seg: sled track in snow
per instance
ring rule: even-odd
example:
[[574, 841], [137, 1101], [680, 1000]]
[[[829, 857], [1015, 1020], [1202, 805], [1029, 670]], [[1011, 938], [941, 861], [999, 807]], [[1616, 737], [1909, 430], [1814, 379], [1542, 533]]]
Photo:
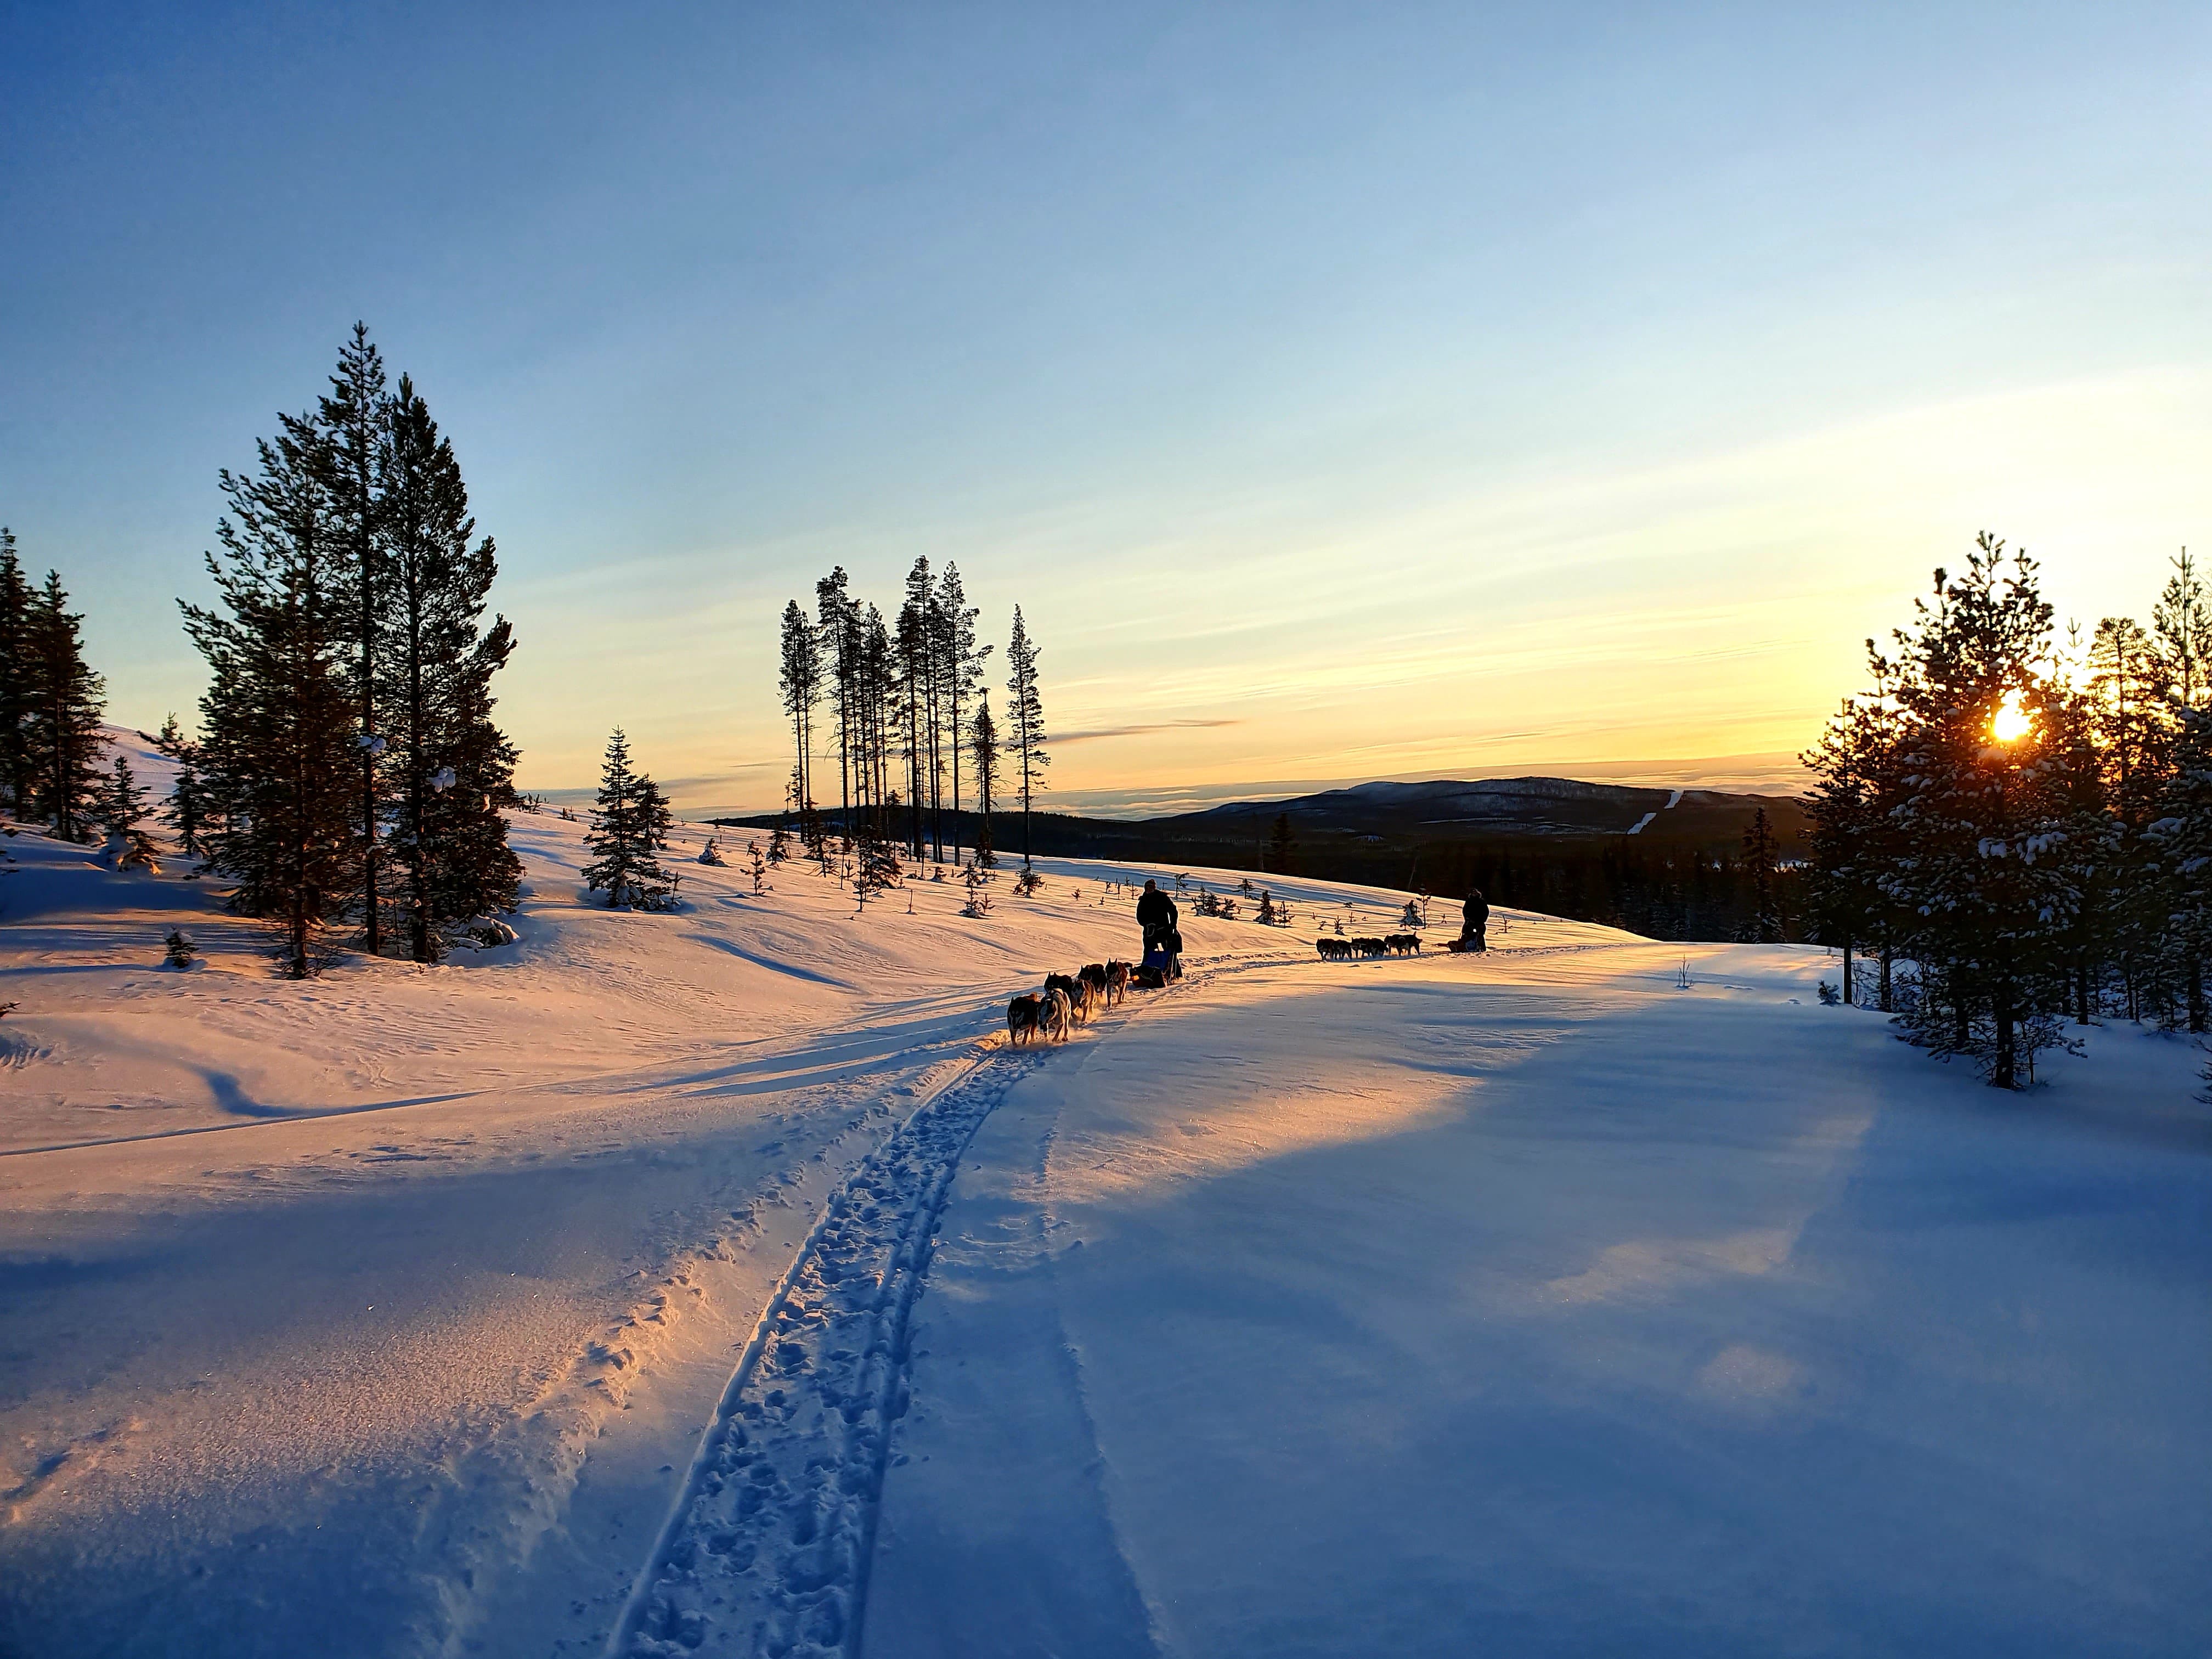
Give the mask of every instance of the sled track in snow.
[[[679, 1495], [608, 1644], [609, 1659], [662, 1659], [668, 1656], [827, 1656], [857, 1651], [892, 1431], [908, 1402], [908, 1327], [933, 1256], [935, 1231], [965, 1147], [1008, 1090], [1059, 1052], [1056, 1044], [1016, 1050], [997, 1041], [966, 1071], [921, 1106], [834, 1193], [769, 1299], [700, 1443]], [[1297, 958], [1269, 957], [1216, 964], [1133, 1006], [1109, 1026], [1218, 978]]]
[[1007, 1089], [1044, 1061], [1049, 1050], [1017, 1051], [1000, 1046], [921, 1106], [833, 1194], [768, 1304], [701, 1443], [680, 1495], [609, 1644], [610, 1656], [830, 1655], [850, 1652], [857, 1644], [891, 1428], [907, 1407], [908, 1319], [930, 1264], [936, 1229], [963, 1152]]

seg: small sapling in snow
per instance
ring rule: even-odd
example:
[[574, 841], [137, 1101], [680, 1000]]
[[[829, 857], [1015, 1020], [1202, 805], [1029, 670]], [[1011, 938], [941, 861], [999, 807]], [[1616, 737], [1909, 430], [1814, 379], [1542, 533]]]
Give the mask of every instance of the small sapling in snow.
[[972, 861], [965, 871], [963, 879], [967, 890], [967, 899], [962, 913], [971, 919], [981, 919], [990, 914], [992, 901], [987, 889], [990, 878], [987, 872]]
[[165, 942], [165, 961], [167, 966], [181, 970], [191, 968], [198, 948], [179, 928], [173, 928], [167, 936]]

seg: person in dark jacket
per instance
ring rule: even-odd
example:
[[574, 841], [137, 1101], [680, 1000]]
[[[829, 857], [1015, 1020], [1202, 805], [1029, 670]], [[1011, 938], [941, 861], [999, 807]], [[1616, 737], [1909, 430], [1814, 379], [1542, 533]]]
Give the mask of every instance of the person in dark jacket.
[[1462, 949], [1469, 951], [1482, 951], [1487, 949], [1486, 937], [1488, 910], [1486, 901], [1480, 890], [1471, 888], [1464, 903]]
[[1165, 958], [1165, 973], [1170, 980], [1180, 977], [1179, 954], [1181, 942], [1178, 931], [1179, 912], [1172, 900], [1158, 888], [1155, 881], [1148, 878], [1136, 904], [1136, 916], [1143, 933], [1146, 956], [1149, 959], [1156, 950]]

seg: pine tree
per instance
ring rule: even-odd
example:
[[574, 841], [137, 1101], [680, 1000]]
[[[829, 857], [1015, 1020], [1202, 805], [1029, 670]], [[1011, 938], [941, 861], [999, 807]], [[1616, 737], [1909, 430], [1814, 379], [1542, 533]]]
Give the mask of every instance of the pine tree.
[[830, 673], [830, 693], [838, 726], [840, 829], [849, 848], [861, 720], [859, 675], [860, 645], [859, 613], [848, 591], [848, 578], [841, 565], [817, 582], [817, 634]]
[[522, 871], [507, 841], [503, 807], [512, 800], [513, 748], [493, 723], [489, 682], [513, 651], [512, 630], [503, 617], [485, 629], [482, 622], [497, 566], [492, 540], [473, 541], [475, 526], [457, 459], [409, 378], [403, 375], [390, 405], [381, 514], [383, 548], [380, 582], [386, 607], [374, 651], [382, 668], [375, 723], [389, 744], [381, 774], [397, 812], [391, 849], [398, 876], [392, 896], [404, 898], [410, 955], [421, 963], [442, 957], [449, 925], [514, 908]]
[[2160, 817], [2148, 828], [2148, 839], [2155, 851], [2155, 871], [2164, 878], [2167, 913], [2165, 944], [2171, 956], [2179, 961], [2188, 1030], [2202, 1033], [2207, 1024], [2203, 963], [2212, 949], [2212, 708], [2181, 708], [2177, 717], [2172, 770], [2160, 799]]
[[952, 810], [957, 817], [962, 808], [962, 771], [967, 702], [984, 691], [984, 664], [993, 647], [977, 643], [975, 623], [981, 611], [968, 605], [957, 566], [948, 562], [939, 584], [936, 620], [939, 638], [939, 652], [946, 678], [945, 694], [949, 713], [948, 739], [951, 762]]
[[1858, 1001], [1852, 966], [1855, 948], [1877, 950], [1881, 963], [1875, 1003], [1884, 1012], [1891, 1011], [1894, 927], [1880, 886], [1880, 877], [1894, 854], [1889, 813], [1895, 796], [1895, 714], [1882, 690], [1890, 672], [1870, 639], [1867, 643], [1877, 686], [1874, 696], [1847, 699], [1817, 745], [1801, 758], [1817, 780], [1808, 799], [1814, 933], [1822, 942], [1842, 950], [1842, 1001]]
[[81, 634], [82, 614], [71, 612], [58, 573], [50, 572], [44, 588], [30, 598], [27, 620], [28, 720], [25, 726], [34, 805], [58, 838], [74, 842], [87, 840], [103, 776], [99, 759], [106, 743], [100, 729], [105, 696], [104, 680], [84, 662]]
[[[1907, 922], [1906, 951], [1921, 968], [1917, 1002], [1906, 1011], [1911, 1032], [1937, 1054], [1965, 1054], [1983, 1064], [1995, 1087], [2020, 1087], [2039, 1048], [2058, 1041], [2046, 1013], [2064, 1003], [2063, 954], [2081, 899], [2075, 867], [2063, 856], [2070, 811], [2074, 753], [2051, 736], [2062, 720], [2061, 693], [2039, 667], [2048, 660], [2052, 610], [2039, 594], [2033, 562], [1984, 534], [1959, 579], [1938, 571], [1933, 602], [1919, 602], [1915, 628], [1897, 636], [1902, 651], [1893, 692], [1899, 714], [1896, 854], [1882, 877], [1882, 890]], [[2014, 731], [1999, 721], [2016, 710], [2022, 724]]]
[[970, 861], [963, 874], [963, 881], [967, 892], [962, 913], [971, 919], [981, 919], [988, 916], [992, 907], [992, 901], [987, 887], [990, 878], [987, 867], [977, 859]]
[[923, 854], [923, 820], [927, 772], [931, 764], [929, 734], [935, 683], [934, 587], [927, 557], [918, 556], [908, 576], [906, 595], [898, 617], [894, 647], [895, 673], [900, 706], [896, 715], [905, 755], [910, 823], [907, 843], [911, 855], [919, 860]]
[[1778, 848], [1771, 822], [1763, 806], [1759, 806], [1743, 835], [1741, 842], [1745, 865], [1753, 883], [1753, 913], [1746, 934], [1753, 942], [1774, 943], [1782, 940], [1781, 920], [1776, 894]]
[[198, 773], [199, 745], [185, 738], [175, 714], [172, 713], [154, 740], [156, 750], [175, 763], [177, 769], [163, 817], [177, 832], [179, 848], [186, 857], [196, 860], [204, 857], [204, 835], [207, 812], [205, 788]]
[[32, 717], [32, 642], [33, 592], [23, 574], [12, 531], [0, 526], [0, 797], [19, 818], [30, 816], [35, 787], [27, 728]]
[[991, 815], [1000, 774], [1000, 751], [996, 726], [985, 694], [979, 702], [969, 735], [978, 793], [978, 820], [975, 860], [988, 870], [995, 866]]
[[219, 600], [212, 609], [182, 604], [186, 629], [209, 665], [210, 684], [201, 702], [200, 774], [221, 826], [207, 837], [208, 866], [236, 880], [231, 908], [277, 924], [283, 969], [297, 979], [319, 971], [325, 927], [346, 908], [360, 875], [355, 738], [359, 732], [348, 651], [355, 615], [343, 585], [343, 548], [334, 544], [314, 431], [309, 421], [285, 416], [278, 439], [261, 442], [254, 476], [219, 475], [232, 514], [218, 522], [222, 556], [206, 556]]
[[795, 599], [787, 603], [781, 619], [780, 688], [784, 712], [792, 720], [795, 758], [793, 787], [794, 809], [803, 812], [814, 798], [811, 775], [812, 712], [822, 700], [822, 641]]
[[386, 803], [378, 762], [386, 750], [379, 723], [385, 694], [383, 651], [387, 635], [386, 470], [391, 456], [391, 404], [381, 356], [368, 338], [365, 325], [357, 321], [319, 404], [313, 434], [312, 462], [324, 488], [328, 539], [346, 568], [336, 580], [343, 584], [351, 644], [349, 671], [358, 715], [354, 758], [358, 768], [356, 833], [361, 843], [359, 867], [364, 947], [372, 957], [383, 951], [381, 817]]
[[138, 781], [127, 756], [118, 752], [113, 758], [112, 773], [100, 801], [101, 817], [112, 844], [111, 852], [116, 869], [137, 866], [155, 869], [156, 848], [143, 826], [149, 815], [149, 793]]
[[2185, 547], [2172, 562], [2175, 569], [2154, 611], [2153, 628], [2172, 685], [2171, 696], [2177, 705], [2185, 709], [2200, 706], [2212, 693], [2212, 612]]
[[592, 825], [584, 844], [596, 857], [584, 872], [588, 890], [607, 891], [609, 908], [658, 910], [672, 908], [678, 878], [660, 866], [655, 855], [665, 848], [673, 814], [652, 779], [632, 770], [626, 735], [617, 727], [608, 742]]
[[1049, 763], [1036, 665], [1042, 652], [1030, 640], [1019, 606], [1015, 607], [1008, 655], [1011, 732], [1002, 745], [1006, 753], [1018, 758], [1017, 776], [1020, 791], [1023, 817], [1023, 856], [1025, 870], [1030, 864], [1030, 820], [1034, 794], [1045, 787], [1042, 774]]

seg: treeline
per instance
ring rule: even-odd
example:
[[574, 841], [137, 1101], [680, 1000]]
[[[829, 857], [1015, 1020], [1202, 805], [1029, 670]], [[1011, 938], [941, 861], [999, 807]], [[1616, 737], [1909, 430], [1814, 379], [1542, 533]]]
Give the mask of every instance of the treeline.
[[99, 799], [108, 781], [101, 764], [104, 741], [100, 730], [105, 700], [104, 679], [88, 666], [82, 647], [82, 614], [73, 611], [58, 572], [49, 571], [43, 586], [33, 586], [25, 576], [12, 532], [0, 526], [0, 798], [18, 821], [44, 823], [57, 837], [71, 842], [88, 841], [102, 816]]
[[[991, 711], [984, 666], [994, 647], [977, 641], [977, 609], [968, 605], [957, 567], [949, 563], [939, 575], [923, 556], [910, 569], [896, 622], [854, 596], [842, 565], [817, 581], [812, 616], [794, 599], [782, 612], [779, 684], [784, 711], [792, 722], [795, 758], [785, 798], [811, 850], [832, 830], [859, 848], [863, 885], [897, 881], [895, 840], [914, 858], [957, 861], [964, 798], [972, 787], [976, 805], [975, 854], [987, 867], [993, 861], [990, 828], [1004, 763], [1022, 810], [1025, 866], [1030, 810], [1050, 763], [1038, 677], [1039, 651], [1016, 607], [1008, 647], [1007, 717], [1003, 734]], [[835, 809], [828, 772], [816, 778], [817, 758], [825, 768], [835, 756]], [[818, 713], [827, 706], [827, 729], [817, 731]]]
[[435, 960], [469, 922], [515, 908], [521, 869], [505, 837], [516, 751], [494, 722], [491, 682], [514, 647], [506, 618], [484, 619], [496, 565], [493, 540], [477, 538], [458, 460], [408, 376], [388, 386], [380, 354], [358, 325], [313, 409], [279, 417], [276, 435], [258, 441], [252, 467], [218, 478], [228, 507], [206, 562], [217, 596], [210, 606], [180, 601], [185, 627], [210, 672], [196, 741], [167, 734], [205, 870], [234, 879], [232, 908], [277, 923], [285, 970], [301, 977], [316, 971], [343, 928], [363, 951]]
[[[1942, 570], [1886, 651], [1868, 641], [1870, 686], [1845, 702], [1807, 760], [1819, 778], [1811, 802], [1816, 935], [1844, 951], [1842, 995], [1893, 1012], [1907, 1037], [1938, 1054], [1969, 1057], [2001, 1088], [2032, 1081], [2037, 1053], [2070, 1042], [2065, 1028], [2115, 1017], [2202, 1034], [2209, 1026], [2204, 964], [2212, 934], [2212, 613], [2185, 551], [2145, 625], [2122, 616], [2059, 640], [2033, 561], [1984, 534], [1957, 576]], [[1856, 957], [1873, 958], [1873, 986], [1853, 966]]]
[[1799, 869], [1784, 866], [1761, 811], [1736, 851], [1617, 840], [1598, 844], [1520, 842], [1434, 848], [1422, 867], [1433, 873], [1421, 886], [1448, 901], [1479, 890], [1492, 904], [1611, 926], [1667, 941], [1794, 941], [1807, 936], [1806, 884]]

